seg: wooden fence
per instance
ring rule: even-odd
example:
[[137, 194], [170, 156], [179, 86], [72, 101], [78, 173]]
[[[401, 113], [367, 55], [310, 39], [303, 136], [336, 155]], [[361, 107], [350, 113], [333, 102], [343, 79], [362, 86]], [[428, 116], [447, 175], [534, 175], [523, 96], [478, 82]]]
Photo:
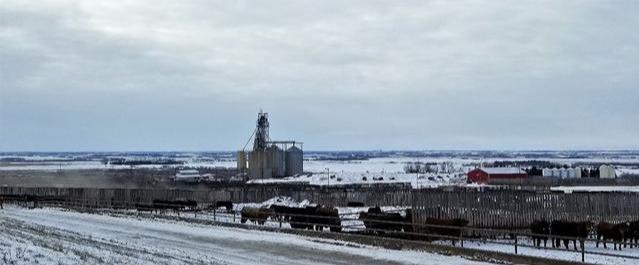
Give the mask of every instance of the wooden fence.
[[594, 221], [621, 222], [631, 220], [639, 220], [639, 194], [610, 192], [598, 193], [575, 193], [569, 194], [545, 191], [492, 190], [480, 191], [453, 192], [435, 189], [431, 190], [422, 190], [413, 192], [413, 214], [415, 222], [424, 222], [427, 217], [441, 218], [445, 219], [460, 218], [468, 220], [470, 226], [476, 227], [513, 229], [520, 228], [526, 228], [535, 220]]
[[387, 205], [410, 206], [412, 202], [411, 191], [409, 187], [399, 187], [373, 186], [356, 188], [350, 187], [336, 187], [326, 188], [314, 186], [266, 185], [253, 185], [238, 187], [227, 187], [211, 189], [114, 189], [92, 188], [62, 188], [0, 187], [0, 195], [32, 195], [54, 197], [61, 200], [88, 204], [97, 206], [112, 207], [125, 207], [139, 203], [151, 203], [154, 199], [169, 200], [187, 199], [205, 203], [220, 201], [232, 201], [236, 203], [262, 202], [277, 196], [286, 196], [298, 201], [307, 200], [314, 203], [335, 206], [346, 206], [348, 202], [354, 201], [366, 203], [368, 205]]
[[335, 206], [345, 206], [349, 202], [361, 202], [368, 206], [412, 206], [414, 222], [422, 223], [429, 217], [446, 219], [461, 218], [468, 220], [473, 227], [516, 229], [528, 227], [533, 220], [603, 221], [616, 222], [631, 220], [639, 220], [639, 193], [618, 193], [614, 192], [596, 193], [579, 193], [567, 194], [542, 190], [482, 189], [431, 189], [413, 190], [407, 187], [370, 186], [364, 187], [330, 187], [283, 185], [251, 185], [238, 187], [225, 187], [210, 189], [112, 189], [90, 188], [46, 188], [0, 187], [0, 195], [28, 195], [47, 196], [59, 200], [100, 207], [127, 208], [133, 207], [137, 203], [151, 203], [154, 199], [171, 200], [185, 199], [194, 200], [204, 204], [219, 201], [231, 201], [235, 203], [262, 202], [277, 196], [290, 197], [298, 201], [307, 200], [313, 203]]

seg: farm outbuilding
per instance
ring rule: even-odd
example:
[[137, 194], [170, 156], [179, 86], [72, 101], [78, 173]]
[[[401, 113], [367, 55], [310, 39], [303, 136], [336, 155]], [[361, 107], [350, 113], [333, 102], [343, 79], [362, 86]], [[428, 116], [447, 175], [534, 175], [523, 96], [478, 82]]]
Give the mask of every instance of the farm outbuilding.
[[579, 166], [575, 168], [546, 168], [542, 170], [543, 174], [541, 174], [545, 177], [566, 178], [581, 178], [582, 176], [582, 170]]
[[485, 183], [492, 179], [514, 179], [527, 178], [527, 173], [523, 170], [519, 168], [507, 167], [497, 167], [495, 168], [478, 168], [471, 171], [467, 173], [467, 177], [469, 182], [478, 183]]
[[599, 174], [600, 178], [604, 179], [609, 178], [616, 178], [616, 174], [615, 169], [611, 166], [605, 165], [601, 165], [599, 168]]

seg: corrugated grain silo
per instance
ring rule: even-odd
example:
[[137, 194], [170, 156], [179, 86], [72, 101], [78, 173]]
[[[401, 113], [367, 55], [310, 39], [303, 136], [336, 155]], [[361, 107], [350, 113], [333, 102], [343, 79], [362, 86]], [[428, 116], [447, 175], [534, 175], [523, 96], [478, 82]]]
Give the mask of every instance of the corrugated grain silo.
[[246, 152], [244, 151], [239, 151], [237, 154], [237, 168], [239, 172], [243, 172], [245, 171], [247, 167], [247, 163]]
[[271, 178], [273, 174], [269, 156], [271, 156], [267, 151], [255, 150], [250, 152], [249, 153], [249, 174], [251, 178]]
[[284, 151], [275, 145], [273, 145], [268, 148], [268, 150], [270, 157], [270, 166], [273, 170], [273, 176], [276, 177], [282, 177], [286, 176], [285, 159], [285, 155]]
[[575, 178], [581, 178], [582, 176], [582, 169], [580, 167], [576, 167], [575, 170]]
[[600, 178], [616, 178], [616, 173], [614, 168], [610, 166], [606, 165], [601, 165], [599, 169]]
[[287, 176], [291, 176], [304, 173], [303, 172], [303, 151], [299, 148], [295, 146], [291, 146], [286, 152], [286, 174]]

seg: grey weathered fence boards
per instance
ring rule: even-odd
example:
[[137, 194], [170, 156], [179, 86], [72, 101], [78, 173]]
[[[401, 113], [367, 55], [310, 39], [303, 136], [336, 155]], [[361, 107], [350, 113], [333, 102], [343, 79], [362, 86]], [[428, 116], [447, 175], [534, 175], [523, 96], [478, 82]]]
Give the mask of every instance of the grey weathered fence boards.
[[475, 192], [453, 192], [438, 190], [422, 190], [413, 192], [413, 206], [415, 222], [423, 222], [427, 217], [444, 218], [462, 218], [470, 221], [470, 226], [492, 228], [527, 228], [533, 220], [540, 220], [595, 221], [619, 222], [639, 219], [639, 193], [617, 193], [613, 192], [601, 193], [577, 193], [567, 194], [561, 193], [506, 190]]
[[136, 203], [149, 203], [156, 199], [169, 200], [188, 199], [200, 202], [212, 202], [229, 200], [238, 203], [265, 201], [276, 196], [287, 196], [299, 201], [305, 200], [325, 205], [344, 206], [351, 201], [365, 202], [369, 205], [387, 205], [410, 206], [412, 202], [411, 192], [409, 188], [372, 187], [356, 189], [350, 188], [332, 188], [328, 189], [314, 186], [257, 186], [233, 187], [194, 190], [174, 189], [112, 189], [90, 188], [35, 188], [13, 187], [0, 187], [0, 195], [32, 195], [56, 197], [69, 201], [75, 201], [95, 205], [105, 206], [132, 205]]
[[81, 204], [106, 207], [132, 207], [137, 203], [150, 203], [155, 199], [172, 200], [185, 199], [196, 200], [201, 203], [230, 200], [236, 203], [245, 202], [261, 202], [276, 196], [287, 196], [299, 201], [305, 200], [325, 205], [344, 206], [351, 201], [362, 202], [370, 206], [412, 206], [415, 223], [423, 223], [426, 217], [445, 218], [463, 218], [470, 221], [470, 226], [493, 228], [526, 228], [533, 220], [561, 220], [582, 221], [587, 220], [617, 222], [639, 219], [639, 193], [578, 193], [568, 194], [545, 191], [535, 191], [500, 189], [496, 190], [481, 190], [433, 189], [413, 190], [406, 188], [376, 186], [355, 188], [304, 186], [256, 185], [251, 186], [188, 190], [182, 189], [111, 189], [89, 188], [46, 188], [0, 187], [0, 195], [29, 195], [48, 196]]

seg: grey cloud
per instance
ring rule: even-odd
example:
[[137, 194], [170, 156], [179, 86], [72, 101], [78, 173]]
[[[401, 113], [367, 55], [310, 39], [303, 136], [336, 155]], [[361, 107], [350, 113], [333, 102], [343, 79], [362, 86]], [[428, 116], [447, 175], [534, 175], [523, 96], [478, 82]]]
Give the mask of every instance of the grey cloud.
[[303, 140], [309, 149], [471, 149], [524, 149], [639, 148], [638, 81], [639, 35], [633, 33], [639, 24], [635, 1], [519, 1], [515, 3], [488, 1], [416, 1], [412, 2], [328, 1], [305, 3], [294, 1], [269, 2], [239, 1], [155, 1], [153, 5], [140, 1], [76, 2], [70, 1], [45, 1], [38, 4], [4, 0], [0, 6], [0, 150], [227, 150], [240, 148], [252, 127], [255, 114], [261, 107], [272, 113], [273, 136]]

